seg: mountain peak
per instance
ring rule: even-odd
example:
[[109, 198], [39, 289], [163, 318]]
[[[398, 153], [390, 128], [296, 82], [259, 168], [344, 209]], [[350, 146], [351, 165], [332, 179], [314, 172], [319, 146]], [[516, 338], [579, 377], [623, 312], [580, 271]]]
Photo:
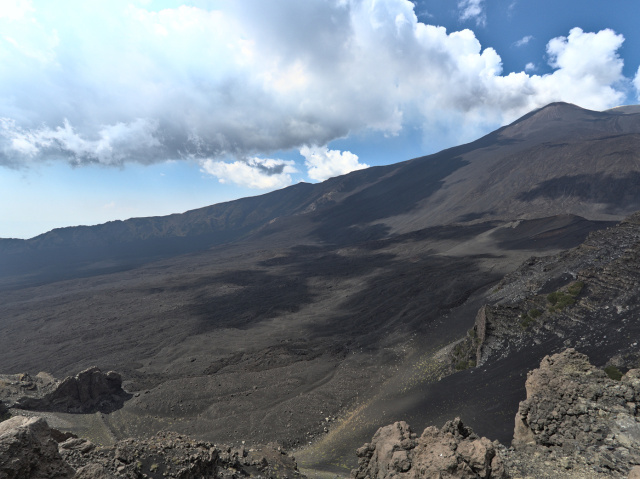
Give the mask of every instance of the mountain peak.
[[574, 120], [576, 117], [591, 113], [598, 113], [593, 111], [582, 108], [574, 104], [563, 102], [554, 102], [535, 110], [534, 110], [515, 121], [512, 125], [523, 123], [531, 124], [533, 119], [536, 122], [545, 122], [557, 120]]
[[553, 134], [554, 131], [558, 133], [568, 126], [574, 129], [577, 124], [583, 124], [590, 121], [608, 116], [607, 113], [599, 112], [585, 109], [573, 104], [564, 102], [554, 102], [531, 112], [525, 115], [509, 125], [500, 130], [501, 136], [509, 138], [522, 137], [520, 136], [528, 137], [542, 131]]

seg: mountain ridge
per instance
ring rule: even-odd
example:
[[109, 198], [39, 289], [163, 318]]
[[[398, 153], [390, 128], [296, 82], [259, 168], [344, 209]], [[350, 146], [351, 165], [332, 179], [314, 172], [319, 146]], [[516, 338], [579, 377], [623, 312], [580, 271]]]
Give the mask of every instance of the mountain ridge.
[[360, 170], [316, 184], [301, 183], [262, 195], [238, 199], [172, 215], [113, 221], [100, 225], [59, 228], [27, 240], [0, 239], [0, 276], [47, 271], [50, 276], [56, 265], [64, 264], [79, 271], [84, 270], [92, 263], [108, 263], [114, 268], [141, 264], [159, 258], [199, 251], [221, 244], [250, 240], [254, 235], [276, 230], [285, 219], [289, 230], [302, 229], [293, 236], [311, 243], [350, 243], [414, 231], [440, 224], [463, 223], [479, 219], [505, 219], [550, 216], [557, 213], [558, 199], [563, 202], [563, 211], [596, 220], [619, 220], [640, 206], [640, 162], [640, 113], [595, 112], [564, 103], [554, 103], [530, 113], [512, 123], [469, 143], [403, 162]]

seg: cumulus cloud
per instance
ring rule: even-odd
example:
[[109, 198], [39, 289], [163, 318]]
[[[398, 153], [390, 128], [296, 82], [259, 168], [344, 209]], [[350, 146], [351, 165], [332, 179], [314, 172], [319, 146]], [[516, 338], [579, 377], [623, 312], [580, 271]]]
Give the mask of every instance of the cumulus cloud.
[[[557, 69], [552, 74], [540, 77], [536, 76], [531, 77], [531, 83], [538, 91], [539, 98], [543, 100], [561, 96], [565, 101], [586, 105], [597, 110], [608, 108], [620, 104], [625, 96], [624, 91], [616, 89], [616, 84], [623, 80], [622, 70], [623, 62], [617, 53], [625, 38], [608, 28], [597, 33], [585, 32], [579, 28], [573, 28], [567, 37], [553, 38], [547, 45], [550, 66]], [[546, 93], [540, 90], [546, 87]]]
[[535, 38], [531, 35], [527, 35], [522, 38], [514, 43], [514, 44], [515, 47], [519, 47], [527, 45], [530, 41], [534, 39]]
[[484, 0], [460, 0], [458, 3], [458, 7], [460, 10], [460, 20], [466, 20], [474, 19], [477, 25], [486, 25], [486, 15], [484, 11]]
[[640, 66], [633, 80], [633, 83], [636, 91], [637, 97], [637, 98], [640, 102]]
[[[108, 2], [65, 1], [65, 9], [47, 0], [10, 0], [11, 8], [0, 10], [0, 60], [5, 67], [0, 82], [0, 165], [19, 167], [56, 158], [77, 165], [96, 163], [118, 165], [128, 162], [148, 163], [184, 159], [200, 161], [203, 170], [227, 181], [262, 188], [288, 184], [294, 165], [280, 160], [259, 160], [281, 150], [298, 150], [307, 145], [321, 145], [367, 130], [394, 136], [404, 128], [419, 127], [438, 147], [467, 140], [552, 101], [569, 101], [588, 108], [604, 109], [622, 102], [622, 59], [616, 54], [624, 39], [613, 31], [585, 32], [577, 28], [548, 42], [547, 52], [553, 72], [541, 76], [523, 72], [504, 75], [498, 51], [483, 48], [471, 29], [454, 32], [419, 21], [409, 0], [297, 0], [220, 2], [218, 10], [186, 5], [157, 11], [143, 0], [112, 0]], [[346, 153], [325, 151], [322, 163], [307, 163], [316, 179], [361, 165]], [[460, 1], [461, 15], [468, 19], [483, 19], [483, 4], [481, 0]]]
[[525, 71], [527, 72], [531, 72], [536, 70], [537, 68], [535, 64], [531, 62], [530, 62], [525, 65]]
[[217, 177], [220, 183], [232, 183], [244, 187], [256, 189], [271, 189], [280, 188], [290, 185], [292, 182], [291, 174], [299, 172], [294, 165], [294, 161], [288, 161], [277, 159], [263, 159], [255, 157], [242, 161], [227, 162], [208, 159], [201, 161], [201, 170], [206, 173]]
[[300, 153], [305, 159], [305, 164], [308, 169], [308, 177], [314, 180], [323, 181], [326, 179], [369, 167], [369, 165], [359, 162], [358, 156], [348, 151], [330, 150], [325, 146], [321, 147], [315, 146], [305, 146], [300, 149]]

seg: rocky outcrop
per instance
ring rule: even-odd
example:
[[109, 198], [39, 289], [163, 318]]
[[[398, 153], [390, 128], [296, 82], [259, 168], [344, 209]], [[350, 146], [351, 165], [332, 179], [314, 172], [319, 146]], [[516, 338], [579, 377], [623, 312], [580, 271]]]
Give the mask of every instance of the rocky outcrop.
[[34, 380], [27, 375], [20, 375], [20, 385], [22, 394], [27, 393], [15, 401], [13, 408], [29, 410], [66, 412], [73, 413], [91, 413], [99, 411], [105, 413], [111, 412], [122, 407], [125, 400], [132, 397], [122, 389], [122, 378], [118, 373], [111, 371], [104, 373], [97, 367], [92, 367], [81, 372], [75, 376], [67, 378], [59, 382], [50, 378], [48, 382], [41, 380]]
[[294, 458], [283, 451], [268, 447], [247, 449], [243, 446], [232, 448], [194, 440], [186, 436], [171, 432], [164, 432], [148, 439], [129, 439], [117, 442], [113, 447], [97, 447], [83, 439], [70, 439], [60, 444], [60, 451], [65, 460], [78, 470], [79, 477], [132, 478], [145, 477], [170, 477], [182, 479], [256, 477], [268, 478], [285, 477], [292, 479], [296, 477], [304, 477], [298, 471]]
[[507, 357], [514, 353], [545, 342], [558, 352], [570, 346], [586, 352], [599, 363], [613, 362], [628, 368], [640, 368], [640, 358], [636, 341], [630, 340], [640, 334], [640, 324], [637, 320], [640, 314], [640, 213], [636, 213], [616, 226], [591, 233], [582, 245], [555, 255], [529, 258], [519, 269], [505, 277], [489, 297], [489, 304], [479, 311], [474, 328], [477, 334], [476, 364], [480, 365]]
[[482, 478], [500, 477], [565, 479], [640, 478], [640, 369], [632, 369], [620, 377], [615, 370], [605, 371], [591, 364], [587, 356], [569, 348], [561, 353], [544, 357], [539, 368], [530, 372], [526, 381], [526, 399], [522, 401], [516, 414], [512, 448], [478, 437], [457, 418], [449, 422], [440, 430], [429, 426], [419, 439], [403, 421], [379, 429], [371, 442], [358, 449], [359, 468], [352, 471], [352, 479]]
[[448, 422], [439, 430], [434, 426], [426, 428], [420, 437], [412, 433], [407, 423], [399, 422], [379, 429], [374, 436], [371, 443], [366, 444], [357, 451], [359, 459], [359, 468], [352, 471], [351, 478], [356, 479], [384, 479], [394, 477], [400, 479], [437, 478], [507, 478], [501, 459], [497, 454], [493, 443], [486, 438], [479, 438], [457, 418]]
[[40, 418], [29, 418], [21, 416], [16, 416], [0, 423], [0, 479], [60, 479], [73, 477], [75, 471], [64, 461], [58, 451], [58, 445], [51, 437], [51, 432], [45, 420]]
[[[207, 442], [197, 441], [176, 433], [164, 432], [146, 440], [130, 439], [120, 441], [111, 447], [98, 446], [85, 439], [66, 436], [50, 428], [44, 419], [16, 416], [0, 424], [0, 479], [71, 479], [162, 478], [199, 479], [203, 478], [228, 479], [257, 477], [266, 478], [286, 478], [304, 477], [299, 472], [294, 458], [282, 450], [269, 447], [247, 449], [243, 446], [237, 448], [219, 447]], [[56, 442], [55, 437], [60, 438], [61, 442]]]
[[636, 465], [640, 465], [640, 411], [638, 407], [640, 400], [640, 370], [631, 370], [618, 381], [609, 378], [606, 373], [590, 364], [588, 358], [573, 349], [568, 349], [563, 352], [543, 359], [539, 368], [530, 373], [526, 382], [527, 399], [521, 403], [516, 418], [513, 444], [517, 447], [532, 445], [544, 446], [561, 453], [570, 460], [581, 459], [601, 470], [627, 473]]

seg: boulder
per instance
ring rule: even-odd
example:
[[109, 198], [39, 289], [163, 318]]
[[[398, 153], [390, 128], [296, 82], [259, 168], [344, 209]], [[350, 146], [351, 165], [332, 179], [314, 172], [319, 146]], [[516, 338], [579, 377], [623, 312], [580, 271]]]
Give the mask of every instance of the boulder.
[[482, 478], [487, 479], [507, 477], [500, 457], [497, 453], [493, 443], [486, 438], [480, 438], [458, 418], [448, 422], [439, 430], [435, 427], [428, 427], [419, 438], [412, 433], [408, 424], [403, 421], [378, 429], [371, 442], [358, 449], [356, 453], [359, 458], [359, 468], [353, 470], [351, 475], [352, 479], [406, 479], [438, 478], [442, 479], [467, 478]]
[[23, 397], [16, 401], [14, 407], [27, 410], [50, 411], [78, 413], [92, 413], [97, 411], [108, 413], [122, 407], [124, 401], [130, 397], [122, 388], [122, 378], [118, 373], [111, 371], [104, 373], [97, 367], [93, 367], [80, 372], [77, 376], [68, 377], [56, 385], [42, 397]]
[[4, 479], [52, 479], [57, 478], [61, 479], [73, 477], [75, 472], [62, 458], [58, 452], [58, 445], [51, 437], [50, 429], [45, 420], [41, 418], [29, 418], [21, 416], [16, 416], [0, 423], [0, 476]]

